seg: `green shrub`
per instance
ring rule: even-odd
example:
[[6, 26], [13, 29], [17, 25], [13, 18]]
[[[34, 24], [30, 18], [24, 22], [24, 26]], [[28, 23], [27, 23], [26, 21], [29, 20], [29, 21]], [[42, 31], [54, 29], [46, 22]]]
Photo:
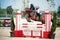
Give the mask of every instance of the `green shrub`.
[[4, 27], [4, 22], [0, 21], [0, 27]]
[[14, 31], [15, 28], [14, 21], [13, 15], [11, 15], [11, 31]]
[[53, 20], [51, 30], [52, 33], [54, 33], [56, 29], [57, 25], [57, 13], [55, 11], [53, 14]]

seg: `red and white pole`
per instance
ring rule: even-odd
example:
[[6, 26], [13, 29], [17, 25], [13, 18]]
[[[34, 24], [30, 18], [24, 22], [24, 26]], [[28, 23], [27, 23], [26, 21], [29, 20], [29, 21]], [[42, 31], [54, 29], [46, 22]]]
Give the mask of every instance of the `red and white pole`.
[[50, 31], [50, 27], [51, 19], [51, 15], [49, 11], [45, 11], [45, 28], [46, 26], [45, 30], [48, 31]]
[[16, 24], [14, 32], [14, 37], [22, 37], [23, 36], [23, 32], [24, 31], [20, 30], [20, 24], [19, 26], [20, 22], [19, 23], [20, 19], [20, 11], [17, 11], [16, 16]]
[[48, 37], [50, 33], [50, 29], [51, 31], [50, 27], [51, 19], [51, 15], [49, 11], [47, 11], [49, 10], [45, 11], [45, 29], [44, 34], [44, 38], [48, 38]]
[[19, 21], [20, 11], [17, 11], [16, 16], [16, 25], [15, 30], [19, 30]]

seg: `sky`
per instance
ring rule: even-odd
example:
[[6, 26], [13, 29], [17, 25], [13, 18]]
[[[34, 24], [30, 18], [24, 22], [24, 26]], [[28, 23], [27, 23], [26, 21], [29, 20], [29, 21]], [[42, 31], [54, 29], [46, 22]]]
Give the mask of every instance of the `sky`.
[[[1, 8], [8, 8], [6, 7], [11, 5], [13, 9], [16, 9], [23, 10], [24, 5], [23, 7], [24, 4], [23, 3], [24, 0], [0, 0]], [[39, 6], [40, 10], [47, 10], [49, 6], [46, 0], [29, 0], [29, 4], [31, 4], [31, 3], [35, 5], [33, 6]], [[55, 10], [57, 10], [57, 9], [60, 4], [60, 0], [56, 0], [54, 1], [55, 3]], [[52, 9], [52, 8], [51, 7], [51, 9]]]

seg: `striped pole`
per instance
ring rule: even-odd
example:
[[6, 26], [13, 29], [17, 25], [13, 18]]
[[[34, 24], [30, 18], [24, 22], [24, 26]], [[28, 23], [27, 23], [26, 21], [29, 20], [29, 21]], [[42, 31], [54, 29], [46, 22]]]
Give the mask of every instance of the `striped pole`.
[[49, 11], [45, 11], [45, 29], [46, 31], [50, 31], [50, 26], [51, 20], [51, 16]]
[[44, 38], [48, 38], [50, 33], [50, 26], [51, 20], [51, 16], [49, 11], [45, 11], [45, 30], [43, 36]]
[[19, 21], [20, 11], [17, 11], [16, 16], [16, 25], [15, 30], [19, 30], [20, 26], [19, 28]]

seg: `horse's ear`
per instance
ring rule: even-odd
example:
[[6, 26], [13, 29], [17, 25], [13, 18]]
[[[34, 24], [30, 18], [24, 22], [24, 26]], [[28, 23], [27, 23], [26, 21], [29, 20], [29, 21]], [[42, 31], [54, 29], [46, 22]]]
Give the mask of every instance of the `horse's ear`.
[[35, 8], [33, 4], [30, 4], [30, 10], [35, 10]]

